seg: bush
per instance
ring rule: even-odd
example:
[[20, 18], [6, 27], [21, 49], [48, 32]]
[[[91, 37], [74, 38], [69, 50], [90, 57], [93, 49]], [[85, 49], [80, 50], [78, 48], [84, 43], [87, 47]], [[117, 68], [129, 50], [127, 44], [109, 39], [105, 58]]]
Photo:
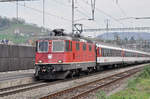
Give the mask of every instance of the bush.
[[142, 72], [140, 74], [138, 78], [150, 78], [150, 66], [146, 66]]
[[99, 91], [96, 96], [97, 96], [97, 99], [108, 99], [106, 96], [105, 92], [101, 91]]

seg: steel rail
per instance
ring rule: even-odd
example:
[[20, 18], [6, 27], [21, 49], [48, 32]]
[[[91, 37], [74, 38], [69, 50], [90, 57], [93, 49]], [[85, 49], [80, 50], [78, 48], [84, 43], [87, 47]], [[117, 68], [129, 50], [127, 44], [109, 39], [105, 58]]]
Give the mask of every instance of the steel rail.
[[[37, 89], [37, 88], [45, 87], [50, 85], [53, 85], [57, 83], [61, 83], [63, 81], [59, 80], [59, 81], [49, 82], [49, 83], [43, 83], [43, 84], [41, 84], [39, 83], [39, 85], [36, 85], [36, 83], [35, 84], [29, 84], [27, 85], [25, 84], [25, 85], [19, 85], [19, 86], [15, 86], [10, 88], [4, 88], [4, 89], [1, 89], [1, 91], [6, 91], [6, 92], [2, 92], [2, 93], [0, 93], [0, 97], [5, 97], [5, 96], [13, 95], [13, 94], [16, 94], [21, 92], [29, 91], [29, 90]], [[25, 88], [21, 88], [21, 87], [25, 87]], [[20, 89], [17, 89], [17, 88], [20, 88]], [[12, 89], [14, 89], [13, 91]], [[10, 89], [11, 91], [9, 91]], [[38, 83], [37, 84], [38, 84]], [[15, 90], [16, 89], [16, 90]], [[8, 91], [7, 90], [8, 90]]]
[[[2, 89], [0, 89], [0, 97], [3, 97], [11, 95], [21, 93], [19, 92], [24, 92], [39, 88], [40, 88], [52, 85], [57, 84], [64, 82], [70, 81], [83, 78], [85, 77], [89, 77], [97, 74], [101, 74], [104, 73], [102, 74], [112, 71], [114, 71], [114, 69], [110, 69], [112, 70], [107, 70], [100, 72], [93, 73], [88, 75], [83, 75], [79, 77], [62, 80], [59, 80], [51, 82], [46, 83], [44, 84], [36, 85], [37, 82], [32, 84], [19, 85], [19, 86], [10, 87]], [[54, 93], [53, 97], [54, 96], [58, 96], [59, 94], [62, 95], [62, 93]], [[65, 90], [64, 93], [69, 92], [68, 90]], [[116, 69], [119, 70], [123, 68], [118, 68], [120, 69]], [[92, 85], [92, 82], [88, 83], [90, 84], [91, 83]], [[7, 91], [8, 92], [3, 92], [3, 91]], [[103, 80], [105, 79], [107, 78], [103, 78]], [[82, 86], [83, 85], [79, 86], [82, 87]], [[124, 67], [127, 68], [129, 67]], [[26, 88], [21, 88], [24, 87]], [[75, 89], [78, 87], [74, 88]]]
[[[139, 67], [141, 68], [136, 68], [129, 70], [128, 70], [124, 72], [118, 73], [104, 78], [93, 81], [83, 84], [70, 88], [66, 89], [65, 90], [50, 94], [50, 95], [40, 98], [41, 99], [54, 99], [52, 98], [59, 99], [61, 97], [61, 99], [63, 99], [63, 97], [61, 96], [65, 95], [67, 96], [67, 94], [71, 93], [75, 90], [77, 90], [77, 93], [79, 89], [82, 89], [88, 86], [93, 84], [93, 85], [99, 82], [103, 83], [102, 82], [103, 80], [104, 82], [103, 82], [105, 84], [100, 85], [95, 88], [95, 87], [91, 89], [90, 89], [87, 91], [80, 92], [80, 93], [76, 95], [72, 94], [74, 95], [71, 97], [66, 98], [65, 96], [65, 99], [77, 99], [85, 95], [89, 94], [89, 93], [102, 88], [113, 83], [121, 80], [131, 76], [132, 75], [140, 71], [143, 67]], [[106, 81], [110, 80], [111, 79], [115, 79], [109, 82], [105, 82], [106, 79]], [[112, 78], [114, 77], [117, 79]], [[123, 75], [124, 74], [126, 75]]]
[[[42, 85], [38, 86], [38, 85], [35, 87], [29, 87], [35, 85], [41, 82], [42, 84], [42, 81], [37, 82], [28, 84], [26, 84], [15, 86], [5, 88], [1, 88], [0, 91], [0, 97], [2, 97], [15, 94], [22, 92], [28, 91], [34, 89], [47, 86], [60, 83], [69, 81], [79, 79], [86, 77], [88, 77], [99, 74], [110, 72], [115, 70], [117, 70], [115, 69], [110, 69], [112, 70], [107, 70], [100, 72], [95, 72], [88, 75], [83, 75], [79, 77], [72, 78], [63, 80], [61, 80], [50, 82], [46, 85]], [[10, 92], [1, 93], [5, 91], [8, 91]], [[116, 69], [118, 70], [122, 69], [123, 68], [119, 68], [119, 69]], [[23, 87], [27, 87], [29, 88], [24, 88], [24, 90]], [[9, 90], [13, 90], [14, 91], [10, 91]], [[23, 88], [21, 89], [20, 89], [17, 88]], [[124, 67], [127, 68], [129, 67]], [[17, 89], [19, 90], [15, 90], [16, 89]]]
[[122, 80], [127, 78], [131, 76], [140, 71], [141, 70], [138, 70], [132, 73], [130, 73], [130, 74], [125, 76], [112, 81], [104, 84], [105, 85], [101, 85], [95, 88], [91, 89], [87, 91], [85, 91], [77, 95], [70, 98], [71, 99], [78, 99], [84, 96], [89, 94], [90, 93], [102, 88], [107, 87], [109, 85]]
[[35, 85], [43, 82], [40, 82], [42, 81], [38, 82], [35, 82], [27, 84], [25, 84], [14, 86], [3, 88], [0, 89], [0, 93], [6, 91], [15, 89], [19, 88], [26, 87], [33, 85]]
[[[0, 91], [0, 97], [3, 97], [15, 94], [22, 92], [28, 91], [31, 90], [38, 88], [40, 88], [52, 85], [60, 83], [69, 81], [78, 79], [86, 77], [89, 77], [97, 74], [106, 73], [114, 70], [113, 68], [112, 70], [108, 70], [106, 71], [93, 73], [85, 76], [86, 75], [82, 76], [73, 78], [63, 80], [53, 81], [54, 82], [49, 82], [45, 84], [34, 86], [33, 85], [39, 84], [43, 82], [41, 81], [37, 82], [28, 84], [26, 84], [15, 86], [5, 88], [1, 88]], [[27, 88], [22, 88], [25, 87]], [[8, 92], [3, 92], [6, 91]], [[31, 86], [33, 87], [30, 87]], [[21, 89], [18, 89], [19, 88]], [[9, 91], [10, 90], [12, 91]]]

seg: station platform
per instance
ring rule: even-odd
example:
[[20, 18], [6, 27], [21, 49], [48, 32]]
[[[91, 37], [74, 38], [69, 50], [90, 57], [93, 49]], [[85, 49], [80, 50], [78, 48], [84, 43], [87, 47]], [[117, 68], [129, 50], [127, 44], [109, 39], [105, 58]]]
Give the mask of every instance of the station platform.
[[19, 85], [31, 83], [35, 82], [34, 77], [34, 69], [29, 69], [31, 70], [22, 70], [16, 71], [4, 72], [0, 72], [0, 89], [3, 88], [5, 88]]

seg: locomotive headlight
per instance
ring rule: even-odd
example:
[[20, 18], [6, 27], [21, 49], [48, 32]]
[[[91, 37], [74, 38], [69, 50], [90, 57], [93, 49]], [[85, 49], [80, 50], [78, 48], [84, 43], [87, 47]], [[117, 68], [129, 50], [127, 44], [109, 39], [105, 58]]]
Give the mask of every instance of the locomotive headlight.
[[39, 60], [38, 63], [42, 63], [42, 60]]
[[59, 60], [58, 63], [63, 63], [63, 61], [61, 60]]
[[48, 54], [48, 59], [52, 59], [52, 54]]

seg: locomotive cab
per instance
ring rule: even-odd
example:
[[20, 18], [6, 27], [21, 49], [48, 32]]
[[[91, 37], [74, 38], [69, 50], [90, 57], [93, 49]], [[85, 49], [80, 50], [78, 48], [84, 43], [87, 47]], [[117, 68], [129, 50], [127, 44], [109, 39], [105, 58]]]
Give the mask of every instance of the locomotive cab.
[[86, 71], [94, 69], [94, 67], [96, 64], [96, 57], [95, 48], [95, 44], [86, 40], [70, 36], [60, 36], [59, 33], [61, 31], [57, 31], [57, 35], [46, 38], [39, 40], [37, 40], [36, 46], [35, 65], [35, 76], [36, 78], [45, 79], [63, 79], [67, 77], [67, 76], [71, 76], [75, 74], [79, 75], [80, 71]]
[[68, 62], [65, 58], [66, 55], [68, 55], [68, 53], [72, 51], [72, 42], [68, 40], [51, 40], [49, 41], [38, 41], [37, 44], [36, 60], [36, 64], [57, 64], [65, 62]]
[[[64, 65], [68, 65], [68, 62], [71, 61], [72, 61], [72, 51], [71, 53], [72, 49], [72, 42], [68, 40], [39, 40], [38, 42], [37, 40], [36, 47], [36, 56], [35, 63], [36, 67], [35, 76], [38, 76], [40, 72], [40, 75], [46, 75], [44, 76], [40, 76], [45, 78], [40, 78], [43, 79], [47, 78], [50, 79], [56, 78], [57, 75], [52, 75], [57, 73], [54, 73], [60, 71], [58, 72], [64, 71], [63, 68]], [[69, 56], [69, 60], [68, 58]], [[50, 75], [47, 75], [48, 74]], [[48, 76], [50, 77], [47, 77]]]

